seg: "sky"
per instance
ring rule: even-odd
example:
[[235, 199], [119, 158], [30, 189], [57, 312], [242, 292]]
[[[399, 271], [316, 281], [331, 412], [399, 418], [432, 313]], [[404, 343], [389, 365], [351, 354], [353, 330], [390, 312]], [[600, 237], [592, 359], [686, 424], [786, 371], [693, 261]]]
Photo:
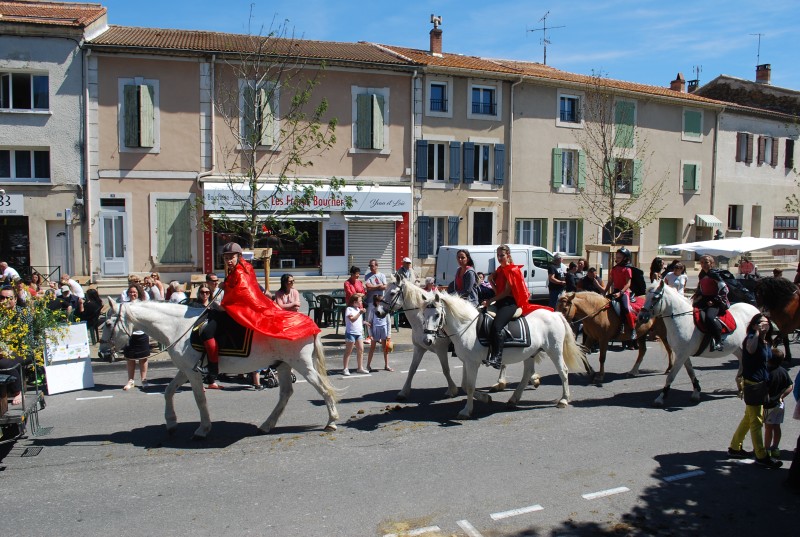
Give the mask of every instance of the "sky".
[[285, 22], [297, 37], [315, 40], [351, 42], [366, 41], [428, 50], [431, 13], [442, 16], [443, 52], [497, 58], [543, 62], [544, 20], [547, 27], [547, 65], [573, 73], [596, 74], [620, 80], [667, 87], [680, 71], [686, 80], [699, 78], [701, 85], [723, 74], [754, 81], [756, 64], [770, 63], [772, 68], [772, 84], [800, 91], [800, 69], [796, 69], [800, 46], [796, 36], [800, 18], [796, 0], [656, 0], [576, 0], [558, 2], [551, 0], [471, 0], [374, 2], [343, 0], [93, 0], [107, 6], [109, 23], [120, 25], [205, 30], [235, 33], [266, 33]]

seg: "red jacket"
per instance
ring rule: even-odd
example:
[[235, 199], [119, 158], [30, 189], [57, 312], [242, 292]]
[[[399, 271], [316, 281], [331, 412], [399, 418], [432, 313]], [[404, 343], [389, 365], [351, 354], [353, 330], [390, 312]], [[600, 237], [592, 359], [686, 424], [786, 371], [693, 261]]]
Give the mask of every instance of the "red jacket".
[[511, 293], [518, 307], [522, 308], [524, 316], [535, 310], [544, 307], [531, 304], [528, 300], [530, 295], [519, 265], [510, 265], [499, 266], [494, 273], [494, 283], [497, 295], [504, 291], [507, 284], [511, 284]]

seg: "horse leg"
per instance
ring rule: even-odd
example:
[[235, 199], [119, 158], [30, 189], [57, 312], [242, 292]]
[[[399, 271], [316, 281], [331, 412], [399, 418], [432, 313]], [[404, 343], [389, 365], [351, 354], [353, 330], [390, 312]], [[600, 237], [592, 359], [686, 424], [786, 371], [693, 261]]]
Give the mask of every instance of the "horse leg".
[[279, 399], [274, 409], [267, 419], [259, 428], [261, 432], [268, 433], [274, 428], [283, 412], [293, 392], [293, 388], [291, 374], [291, 367], [285, 362], [280, 362], [276, 368], [279, 382]]
[[[327, 431], [335, 431], [337, 427], [335, 422], [339, 419], [339, 414], [335, 402], [334, 394], [330, 393], [326, 389], [318, 372], [303, 361], [293, 363], [295, 370], [306, 379], [309, 384], [322, 396], [326, 404], [329, 416], [325, 429]], [[279, 378], [279, 382], [283, 384], [283, 380]], [[291, 383], [291, 375], [288, 382]]]
[[637, 359], [632, 369], [628, 373], [628, 377], [635, 377], [640, 375], [639, 368], [642, 362], [647, 349], [646, 348], [646, 342], [647, 338], [646, 335], [637, 339], [639, 348]]
[[692, 363], [690, 358], [685, 362], [684, 366], [691, 380], [693, 388], [691, 399], [694, 402], [699, 402], [700, 400], [701, 387], [693, 369]]
[[535, 361], [533, 357], [531, 357], [523, 361], [523, 370], [522, 377], [517, 387], [510, 398], [507, 402], [507, 407], [513, 408], [516, 407], [521, 397], [524, 390], [527, 386], [535, 369]]
[[557, 348], [557, 357], [555, 358], [551, 357], [562, 383], [562, 397], [557, 403], [557, 408], [566, 408], [571, 400], [571, 396], [569, 386], [569, 379], [568, 375], [569, 371], [563, 357], [563, 348]]
[[477, 362], [465, 362], [463, 367], [462, 388], [465, 392], [467, 396], [465, 407], [458, 414], [458, 419], [468, 419], [472, 416], [474, 398], [478, 398], [482, 402], [491, 402], [491, 398], [486, 394], [476, 391], [475, 387], [477, 378], [478, 366]]
[[[414, 346], [414, 351], [407, 378], [403, 387], [396, 397], [396, 399], [402, 401], [407, 399], [410, 393], [411, 383], [423, 356], [427, 349], [422, 347], [415, 343]], [[456, 392], [457, 394], [457, 387]]]
[[186, 382], [188, 378], [186, 374], [181, 370], [178, 370], [176, 375], [168, 385], [165, 391], [165, 417], [167, 432], [170, 435], [174, 433], [177, 426], [177, 419], [174, 406], [174, 396], [178, 387]]
[[664, 406], [664, 401], [668, 395], [670, 390], [671, 385], [680, 369], [680, 365], [676, 366], [678, 367], [673, 367], [667, 375], [664, 387], [659, 395], [653, 403], [653, 406], [660, 408]]
[[668, 366], [664, 374], [668, 374], [672, 370], [674, 363], [674, 354], [670, 346], [665, 338], [661, 338], [662, 344], [664, 345], [667, 356], [668, 362]]
[[600, 366], [599, 371], [596, 372], [592, 381], [597, 384], [602, 384], [603, 380], [604, 380], [606, 355], [609, 343], [608, 339], [604, 339], [599, 342], [599, 356]]
[[450, 373], [449, 360], [449, 353], [446, 346], [443, 345], [439, 347], [437, 354], [439, 359], [443, 374], [445, 375], [448, 385], [446, 396], [450, 398], [454, 397], [458, 395], [458, 387], [453, 380]]
[[507, 386], [507, 383], [505, 375], [506, 371], [506, 366], [507, 365], [503, 364], [500, 369], [500, 370], [497, 382], [489, 388], [489, 392], [492, 393], [500, 392], [505, 390]]
[[204, 389], [202, 377], [200, 373], [193, 371], [189, 373], [184, 373], [187, 377], [191, 385], [192, 390], [200, 415], [200, 425], [193, 435], [193, 439], [198, 440], [205, 439], [211, 430], [211, 423], [206, 396]]

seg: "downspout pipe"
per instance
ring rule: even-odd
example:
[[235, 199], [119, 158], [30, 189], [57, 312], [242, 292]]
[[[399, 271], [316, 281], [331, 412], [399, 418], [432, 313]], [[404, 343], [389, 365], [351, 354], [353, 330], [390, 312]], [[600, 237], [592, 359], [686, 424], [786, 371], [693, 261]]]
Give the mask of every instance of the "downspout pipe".
[[[412, 210], [410, 217], [409, 228], [409, 240], [410, 244], [408, 246], [413, 258], [414, 250], [413, 246], [415, 243], [414, 236], [417, 231], [416, 222], [419, 211], [419, 200], [416, 199], [415, 185], [416, 181], [416, 170], [415, 161], [416, 142], [415, 138], [416, 126], [416, 115], [415, 111], [416, 105], [416, 98], [415, 91], [418, 78], [418, 71], [414, 69], [411, 81], [411, 92], [410, 109], [411, 113], [410, 146], [411, 164], [410, 162], [411, 176]], [[414, 233], [410, 232], [413, 228]], [[420, 191], [420, 199], [421, 197], [421, 189]]]
[[84, 114], [84, 189], [83, 196], [86, 214], [86, 224], [87, 258], [89, 275], [93, 280], [94, 268], [94, 261], [93, 230], [94, 220], [92, 211], [91, 194], [91, 172], [89, 142], [89, 99], [88, 76], [88, 68], [89, 58], [93, 50], [88, 48], [83, 56], [83, 86], [84, 104], [83, 108]]
[[514, 140], [513, 136], [514, 128], [514, 102], [515, 88], [525, 80], [522, 77], [511, 85], [510, 96], [510, 112], [508, 150], [508, 166], [507, 195], [503, 197], [506, 201], [506, 206], [504, 212], [505, 228], [507, 232], [506, 242], [509, 243], [513, 242], [512, 233], [513, 233], [511, 215], [511, 203], [513, 191], [512, 189], [513, 173], [513, 144]]
[[715, 127], [712, 160], [711, 194], [710, 195], [710, 214], [714, 214], [716, 199], [715, 201], [716, 193], [717, 165], [718, 143], [720, 128], [720, 116], [724, 109], [716, 112], [715, 121]]
[[210, 122], [211, 152], [211, 159], [210, 168], [204, 172], [198, 173], [196, 180], [200, 187], [200, 180], [214, 173], [216, 169], [216, 154], [214, 141], [215, 137], [215, 101], [216, 97], [215, 92], [215, 72], [216, 54], [213, 54], [211, 58], [210, 75]]

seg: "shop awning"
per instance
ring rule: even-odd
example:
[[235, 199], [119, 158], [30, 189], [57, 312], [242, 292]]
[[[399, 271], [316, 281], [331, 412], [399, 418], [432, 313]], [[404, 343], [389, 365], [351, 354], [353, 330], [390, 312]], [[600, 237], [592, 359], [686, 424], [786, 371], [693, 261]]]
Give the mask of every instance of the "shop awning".
[[699, 227], [722, 227], [723, 222], [713, 215], [696, 214], [696, 225]]
[[[318, 221], [330, 219], [330, 214], [325, 213], [321, 214], [315, 213], [295, 213], [297, 214], [285, 215], [283, 214], [277, 215], [260, 215], [260, 217], [267, 218], [268, 216], [272, 216], [275, 220], [282, 221], [290, 220], [298, 222], [303, 221]], [[216, 220], [225, 218], [225, 219], [233, 221], [243, 221], [246, 219], [246, 215], [242, 213], [237, 213], [231, 212], [229, 213], [210, 213], [208, 216], [212, 219]]]
[[396, 222], [404, 220], [401, 215], [390, 214], [382, 215], [373, 214], [369, 215], [349, 215], [345, 214], [345, 220], [349, 222], [351, 221], [356, 222], [383, 222], [392, 221]]

